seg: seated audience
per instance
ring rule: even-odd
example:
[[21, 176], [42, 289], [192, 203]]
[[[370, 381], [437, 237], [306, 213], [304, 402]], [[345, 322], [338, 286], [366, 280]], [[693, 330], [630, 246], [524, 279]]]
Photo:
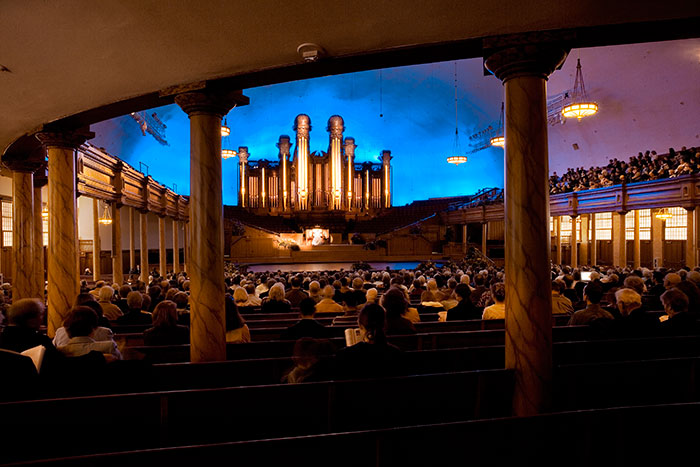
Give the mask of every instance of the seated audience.
[[261, 309], [262, 313], [287, 313], [291, 312], [292, 307], [290, 302], [285, 298], [284, 287], [281, 283], [275, 283], [270, 289], [267, 297], [263, 300]]
[[123, 315], [122, 310], [112, 302], [114, 295], [114, 290], [110, 287], [104, 284], [99, 290], [99, 303], [102, 308], [103, 312], [103, 316], [109, 320], [114, 321], [118, 318]]
[[142, 310], [145, 296], [143, 296], [140, 292], [134, 291], [128, 294], [127, 299], [128, 312], [116, 319], [116, 324], [121, 325], [152, 324], [152, 314]]
[[295, 342], [293, 358], [294, 367], [282, 378], [282, 382], [286, 383], [295, 384], [305, 382], [323, 381], [331, 376], [328, 363], [324, 363], [323, 357], [332, 356], [332, 349], [330, 343], [326, 340], [319, 340], [309, 337], [302, 337]]
[[613, 315], [601, 307], [600, 304], [604, 293], [604, 289], [602, 284], [598, 279], [589, 283], [584, 290], [584, 300], [586, 304], [586, 308], [575, 312], [569, 321], [568, 325], [582, 325], [589, 324], [596, 320], [603, 319], [614, 319]]
[[470, 299], [471, 290], [468, 284], [461, 283], [456, 286], [455, 293], [458, 304], [447, 311], [446, 320], [448, 321], [461, 320], [468, 320], [481, 319], [482, 313], [479, 309], [475, 307], [473, 303]]
[[358, 320], [361, 342], [349, 347], [344, 348], [337, 352], [335, 357], [336, 375], [338, 379], [349, 378], [377, 378], [397, 375], [403, 373], [403, 356], [400, 350], [387, 342], [385, 331], [385, 311], [380, 305], [373, 304], [363, 307], [359, 315]]
[[237, 307], [232, 297], [227, 293], [225, 300], [226, 342], [229, 343], [247, 343], [251, 341], [250, 331], [243, 318], [238, 311]]
[[94, 310], [85, 306], [80, 306], [72, 309], [69, 315], [65, 320], [64, 325], [70, 338], [66, 344], [57, 348], [63, 355], [71, 357], [77, 357], [85, 355], [92, 351], [96, 351], [102, 353], [108, 361], [113, 360], [121, 360], [122, 357], [117, 345], [113, 340], [105, 341], [96, 341], [90, 337], [94, 332], [97, 327], [98, 317]]
[[567, 297], [562, 295], [561, 293], [565, 286], [565, 282], [558, 280], [552, 281], [552, 315], [561, 315], [565, 314], [569, 315], [573, 313], [573, 306], [571, 300]]
[[292, 307], [297, 308], [303, 299], [308, 298], [308, 294], [301, 289], [301, 280], [297, 277], [293, 277], [291, 281], [291, 289], [285, 293], [285, 299], [288, 300]]
[[483, 312], [482, 319], [486, 320], [499, 319], [505, 319], [505, 285], [502, 283], [496, 283], [491, 288], [491, 293], [495, 302], [495, 304], [485, 308]]
[[282, 333], [280, 337], [281, 340], [296, 340], [303, 337], [316, 338], [324, 338], [329, 337], [329, 332], [326, 327], [314, 319], [315, 309], [316, 304], [313, 299], [309, 297], [301, 301], [299, 306], [300, 310], [300, 320]]
[[[90, 294], [80, 294], [83, 295], [87, 295], [91, 298], [83, 302], [82, 304], [76, 303], [75, 307], [80, 306], [85, 306], [90, 308], [98, 314], [98, 326], [90, 336], [94, 341], [110, 341], [115, 338], [111, 329], [102, 325], [101, 319], [105, 319], [101, 315], [103, 310], [99, 303], [94, 300]], [[67, 344], [70, 339], [65, 325], [57, 329], [53, 341], [54, 346], [58, 347]]]
[[683, 292], [676, 288], [672, 288], [661, 294], [661, 300], [668, 318], [661, 322], [660, 327], [661, 333], [667, 335], [690, 335], [698, 332], [698, 325], [696, 315], [688, 312], [689, 299]]
[[337, 303], [333, 298], [335, 294], [335, 290], [332, 286], [328, 285], [323, 288], [322, 297], [323, 295], [323, 299], [316, 304], [316, 313], [333, 313], [337, 314], [345, 311], [344, 310], [343, 306]]
[[44, 316], [45, 308], [42, 302], [38, 299], [27, 298], [14, 301], [6, 311], [6, 325], [0, 333], [0, 348], [16, 352], [20, 352], [41, 345], [45, 347], [47, 354], [55, 352], [55, 348], [49, 337], [42, 333], [40, 331]]
[[404, 293], [398, 288], [392, 287], [382, 296], [381, 304], [385, 310], [386, 314], [385, 316], [386, 322], [385, 331], [387, 335], [415, 334], [416, 330], [411, 320], [407, 319], [406, 315], [409, 308], [409, 304], [405, 297]]
[[631, 288], [621, 288], [616, 291], [615, 296], [616, 305], [619, 311], [619, 317], [615, 319], [614, 334], [625, 337], [640, 337], [654, 335], [659, 332], [659, 321], [655, 316], [648, 313], [643, 309], [642, 304], [641, 295]]
[[315, 303], [319, 303], [323, 298], [321, 294], [321, 288], [319, 282], [314, 280], [309, 283], [309, 298], [311, 298], [314, 302]]
[[172, 345], [188, 344], [190, 335], [189, 328], [178, 324], [177, 306], [174, 301], [164, 300], [157, 305], [152, 314], [153, 327], [148, 329], [143, 332], [144, 340], [144, 344], [149, 346]]

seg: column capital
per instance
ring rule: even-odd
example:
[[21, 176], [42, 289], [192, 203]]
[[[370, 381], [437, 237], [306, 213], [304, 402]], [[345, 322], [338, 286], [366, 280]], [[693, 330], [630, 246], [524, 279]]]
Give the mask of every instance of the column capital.
[[205, 91], [198, 91], [188, 92], [176, 95], [174, 99], [176, 104], [186, 113], [190, 116], [198, 114], [210, 114], [217, 115], [222, 118], [225, 115], [233, 108], [239, 105], [247, 105], [249, 101], [247, 97], [242, 94], [242, 91], [224, 91], [220, 92], [203, 90]]
[[690, 206], [688, 207], [684, 207], [685, 210], [689, 212], [693, 212], [695, 210], [695, 206]]
[[72, 149], [76, 149], [86, 141], [95, 137], [95, 133], [86, 128], [82, 128], [84, 129], [61, 131], [43, 131], [35, 134], [35, 137], [41, 142], [44, 147], [56, 147]]
[[26, 159], [11, 159], [3, 158], [2, 165], [6, 168], [14, 172], [31, 173], [33, 174], [41, 169], [44, 165], [43, 161], [28, 158]]
[[512, 78], [522, 76], [538, 76], [545, 79], [555, 70], [562, 66], [570, 50], [569, 42], [574, 36], [544, 31], [529, 33], [500, 36], [484, 39], [483, 43], [484, 53], [484, 68], [504, 82]]

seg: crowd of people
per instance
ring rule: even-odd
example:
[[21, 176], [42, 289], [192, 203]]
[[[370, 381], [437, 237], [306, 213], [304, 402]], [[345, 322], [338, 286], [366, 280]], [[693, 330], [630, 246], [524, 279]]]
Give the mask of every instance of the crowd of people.
[[[251, 342], [251, 334], [244, 318], [247, 314], [299, 313], [299, 321], [280, 333], [280, 339], [297, 341], [294, 352], [294, 364], [284, 380], [291, 383], [330, 377], [330, 370], [335, 377], [372, 377], [398, 374], [403, 371], [402, 353], [388, 342], [387, 336], [417, 333], [415, 325], [425, 313], [439, 314], [441, 321], [505, 319], [507, 294], [504, 271], [493, 266], [485, 267], [465, 262], [441, 265], [423, 264], [413, 270], [293, 272], [246, 272], [227, 265], [225, 306], [226, 340], [229, 344]], [[189, 343], [189, 282], [185, 273], [154, 276], [148, 285], [132, 276], [132, 282], [120, 286], [99, 281], [91, 288], [84, 287], [52, 341], [44, 334], [45, 310], [43, 301], [38, 299], [15, 300], [4, 312], [5, 321], [0, 337], [0, 349], [21, 352], [37, 346], [46, 347], [46, 363], [51, 365], [71, 356], [105, 364], [125, 359], [125, 349], [117, 345], [112, 327], [127, 325], [144, 325], [144, 345], [176, 345]], [[569, 325], [588, 325], [607, 335], [626, 336], [676, 335], [696, 332], [700, 315], [700, 267], [694, 270], [573, 268], [566, 266], [552, 266], [552, 315], [565, 317]], [[357, 326], [356, 343], [339, 350], [328, 344], [329, 327], [314, 319], [323, 315], [332, 317], [334, 325]], [[328, 366], [328, 357], [333, 356], [333, 365]], [[587, 272], [587, 280], [582, 280], [582, 272]]]
[[672, 147], [667, 154], [658, 155], [655, 151], [646, 151], [630, 158], [628, 162], [615, 158], [610, 160], [606, 166], [585, 168], [581, 167], [568, 169], [566, 173], [560, 176], [555, 172], [550, 176], [550, 193], [555, 194], [599, 188], [622, 184], [676, 177], [700, 172], [700, 148], [688, 148], [684, 146], [677, 153]]

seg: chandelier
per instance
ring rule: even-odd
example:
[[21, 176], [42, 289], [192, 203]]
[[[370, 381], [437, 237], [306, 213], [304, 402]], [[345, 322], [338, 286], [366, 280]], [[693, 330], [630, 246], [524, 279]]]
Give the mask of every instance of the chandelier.
[[458, 126], [457, 101], [457, 62], [455, 62], [454, 81], [454, 92], [455, 114], [455, 138], [453, 148], [452, 155], [447, 157], [447, 162], [453, 164], [457, 166], [462, 163], [466, 163], [468, 159], [466, 155], [461, 155], [461, 150], [459, 141]]
[[576, 118], [580, 121], [582, 118], [593, 115], [598, 111], [598, 104], [590, 100], [589, 100], [585, 90], [585, 86], [580, 61], [580, 57], [577, 62], [577, 63], [574, 87], [571, 94], [571, 103], [562, 108], [562, 116], [569, 118]]
[[99, 223], [104, 225], [108, 225], [112, 224], [112, 219], [111, 214], [108, 203], [103, 201], [104, 209], [101, 216], [100, 216], [98, 221]]
[[490, 139], [490, 145], [504, 148], [505, 145], [504, 130], [504, 103], [502, 102], [501, 110], [498, 129], [497, 131], [497, 135]]
[[664, 221], [669, 220], [673, 218], [673, 215], [671, 211], [667, 208], [660, 208], [655, 215], [655, 217]]
[[230, 127], [227, 126], [226, 118], [224, 118], [224, 122], [221, 127], [222, 145], [222, 159], [226, 160], [237, 155], [236, 150], [224, 148], [229, 145]]

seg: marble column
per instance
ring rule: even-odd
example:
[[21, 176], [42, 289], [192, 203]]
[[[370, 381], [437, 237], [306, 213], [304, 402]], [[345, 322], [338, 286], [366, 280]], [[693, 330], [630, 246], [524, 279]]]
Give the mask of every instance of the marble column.
[[34, 227], [33, 222], [34, 209], [33, 168], [25, 170], [15, 166], [12, 173], [12, 200], [13, 204], [12, 219], [12, 260], [12, 287], [13, 300], [28, 298], [34, 298], [34, 278], [32, 267], [34, 259], [33, 248]]
[[578, 242], [577, 235], [578, 237], [577, 220], [577, 216], [571, 216], [571, 223], [572, 227], [570, 239], [570, 252], [571, 250], [570, 259], [570, 263], [573, 268], [578, 268]]
[[613, 257], [613, 264], [623, 268], [627, 265], [626, 242], [626, 212], [620, 212], [618, 213], [613, 213], [612, 219]]
[[34, 292], [31, 296], [41, 298], [43, 302], [45, 295], [45, 278], [43, 220], [42, 212], [43, 208], [42, 195], [42, 187], [49, 182], [45, 175], [45, 169], [43, 168], [39, 171], [42, 172], [42, 176], [34, 175], [34, 205], [33, 224], [34, 228], [33, 245], [33, 265], [32, 269], [34, 274], [33, 283]]
[[166, 277], [167, 271], [166, 241], [166, 229], [165, 218], [160, 215], [158, 219], [159, 233], [159, 272], [162, 278]]
[[177, 219], [173, 218], [172, 220], [173, 242], [173, 273], [176, 274], [178, 273], [180, 268], [179, 263], [179, 223]]
[[78, 249], [77, 233], [76, 172], [76, 149], [87, 139], [94, 137], [94, 132], [81, 131], [57, 133], [47, 132], [38, 133], [37, 137], [47, 149], [48, 167], [49, 251], [47, 264], [48, 274], [48, 336], [53, 337], [57, 328], [61, 327], [79, 292]]
[[579, 251], [580, 253], [578, 258], [579, 264], [589, 264], [588, 249], [588, 240], [589, 226], [588, 228], [589, 216], [587, 215], [581, 215], [581, 237], [579, 240]]
[[554, 218], [556, 237], [556, 245], [555, 264], [562, 265], [562, 243], [561, 220], [561, 215]]
[[148, 212], [140, 212], [140, 270], [141, 268], [140, 280], [147, 284], [150, 271], [149, 272], [148, 251], [148, 222], [147, 220]]
[[591, 219], [591, 223], [590, 230], [591, 228], [590, 245], [589, 251], [590, 259], [590, 265], [593, 266], [597, 264], [597, 251], [596, 228], [596, 217], [594, 212], [590, 214]]
[[651, 230], [653, 267], [663, 267], [663, 251], [664, 221], [657, 218], [655, 210], [651, 210]]
[[190, 320], [190, 349], [192, 362], [211, 361], [221, 361], [226, 359], [225, 323], [224, 305], [225, 291], [223, 259], [223, 217], [221, 143], [220, 129], [222, 117], [238, 102], [247, 103], [247, 99], [239, 92], [219, 94], [200, 92], [192, 92], [177, 95], [174, 100], [188, 115], [190, 122], [190, 220], [191, 224], [190, 295], [191, 299]]
[[634, 210], [634, 229], [633, 246], [634, 254], [633, 267], [636, 269], [641, 267], [641, 250], [640, 227], [640, 215], [639, 210]]
[[[505, 367], [516, 371], [513, 399], [513, 413], [517, 416], [533, 415], [547, 411], [551, 404], [552, 358], [552, 307], [551, 300], [549, 202], [546, 92], [546, 81], [549, 74], [562, 64], [567, 55], [567, 49], [557, 43], [532, 43], [537, 37], [525, 35], [497, 38], [484, 42], [486, 52], [485, 67], [505, 83], [505, 268], [506, 310]], [[489, 47], [495, 48], [489, 54]]]
[[185, 220], [183, 230], [183, 239], [184, 243], [183, 248], [184, 263], [183, 268], [185, 272], [189, 272], [191, 270], [190, 265], [190, 260], [191, 252], [190, 245], [189, 222]]
[[691, 269], [697, 266], [695, 258], [696, 256], [695, 251], [696, 253], [695, 235], [694, 233], [695, 227], [694, 223], [695, 219], [694, 213], [695, 207], [691, 208], [686, 208], [687, 214], [687, 239], [686, 244], [685, 265]]
[[112, 241], [111, 248], [112, 264], [113, 282], [124, 286], [123, 264], [122, 245], [121, 214], [120, 206], [114, 203], [112, 213], [113, 221], [111, 225], [112, 231]]
[[93, 210], [92, 208], [93, 214], [93, 280], [96, 281], [100, 280], [101, 273], [100, 266], [101, 247], [99, 215], [99, 201], [97, 198], [93, 198]]
[[129, 217], [129, 246], [130, 250], [129, 261], [129, 269], [130, 271], [135, 269], [137, 264], [136, 261], [136, 254], [135, 241], [136, 237], [135, 230], [135, 207], [128, 207]]
[[467, 242], [468, 237], [467, 232], [467, 224], [465, 223], [462, 227], [462, 252], [465, 256], [466, 255], [468, 246], [468, 240]]
[[484, 256], [488, 256], [487, 253], [487, 244], [488, 226], [488, 222], [482, 222], [482, 243], [481, 247], [482, 253]]

